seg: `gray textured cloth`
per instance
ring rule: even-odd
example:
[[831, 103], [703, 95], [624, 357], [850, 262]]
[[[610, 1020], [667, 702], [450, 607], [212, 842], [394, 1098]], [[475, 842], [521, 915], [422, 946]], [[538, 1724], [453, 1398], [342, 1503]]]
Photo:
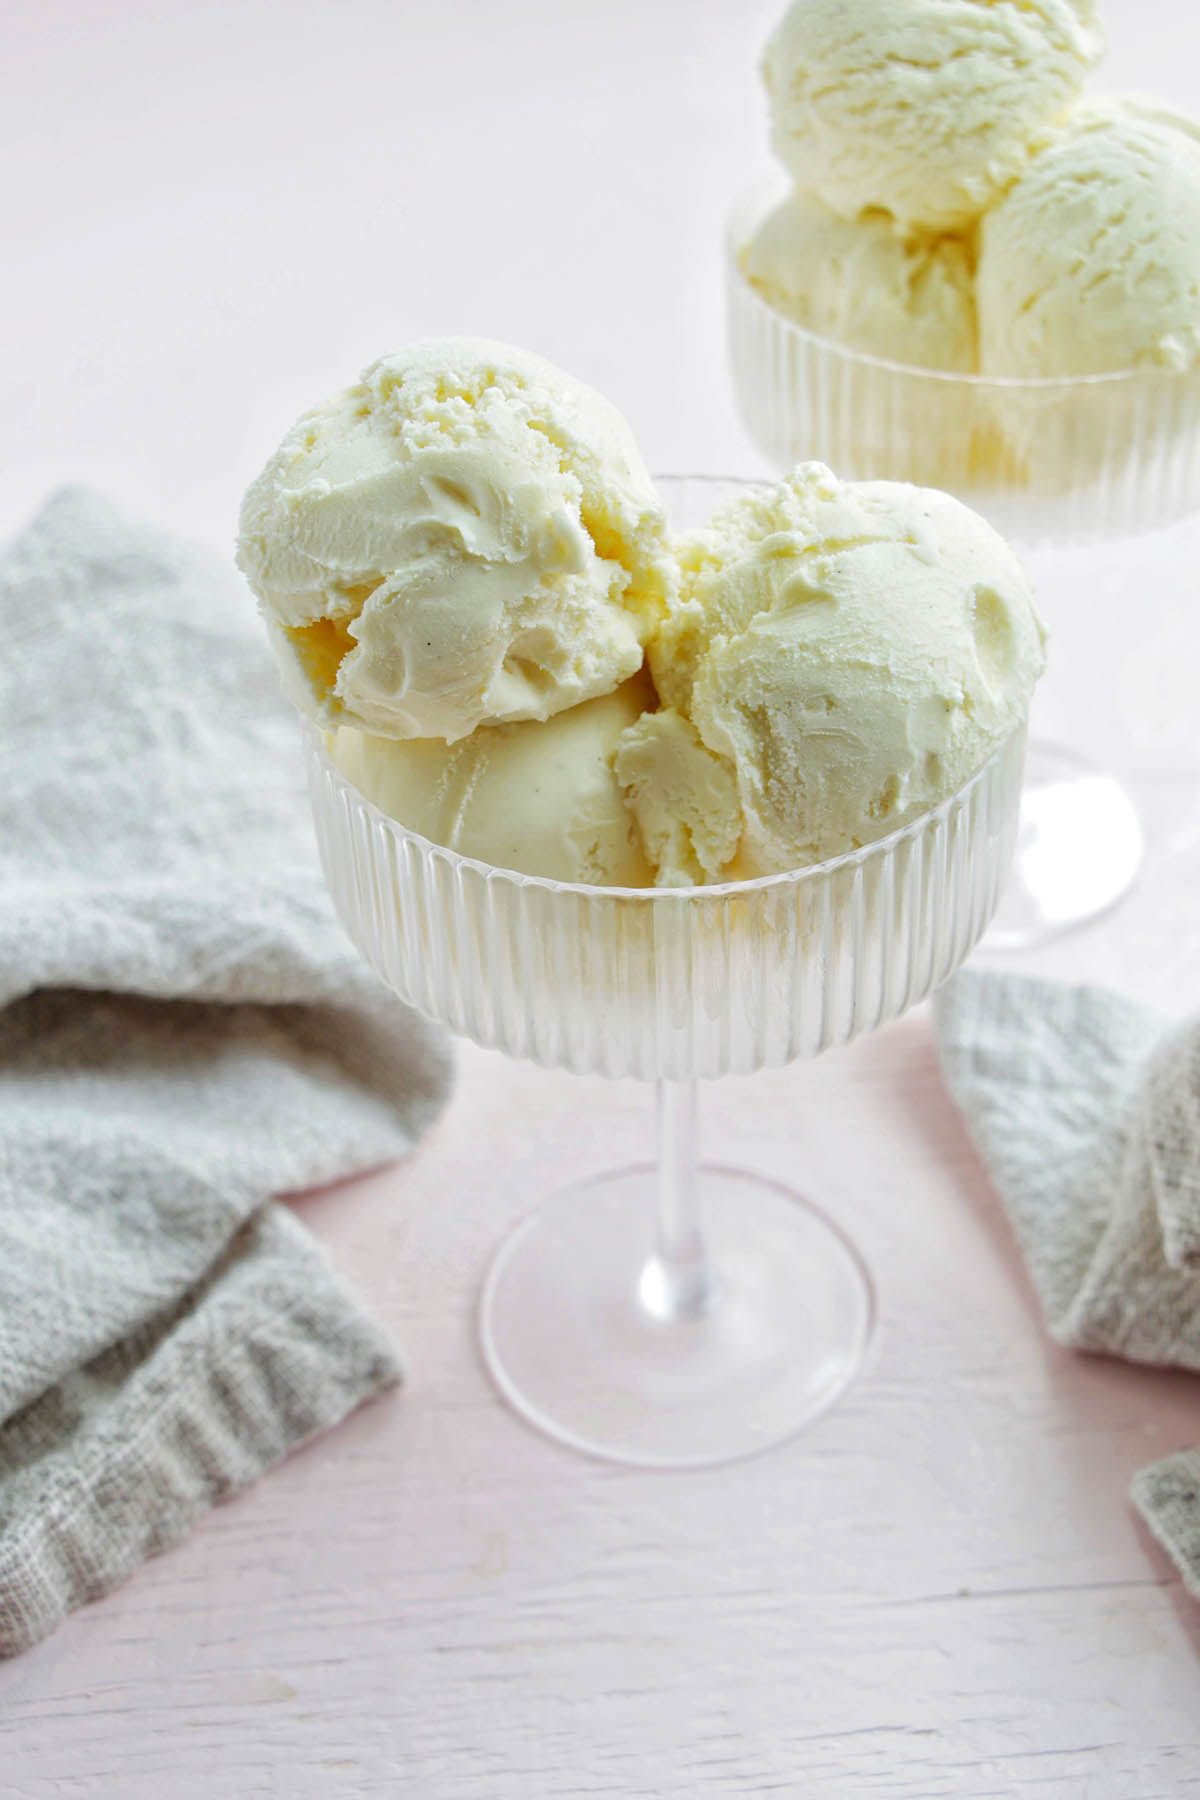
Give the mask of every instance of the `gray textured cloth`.
[[[967, 970], [940, 992], [934, 1004], [943, 1068], [1011, 1219], [1054, 1338], [1073, 1348], [1200, 1370], [1200, 1025], [1170, 1026], [1156, 1015], [1104, 990]], [[1200, 1451], [1185, 1451], [1141, 1471], [1133, 1486], [1133, 1500], [1178, 1565], [1190, 1590], [1200, 1597]]]
[[0, 563], [0, 1275], [0, 1655], [19, 1651], [185, 1531], [206, 1508], [400, 1376], [396, 1352], [291, 1214], [268, 1196], [370, 1167], [408, 1150], [449, 1090], [445, 1040], [383, 991], [347, 943], [324, 892], [304, 798], [296, 732], [240, 580], [217, 559], [124, 518], [100, 498], [71, 491], [55, 498]]

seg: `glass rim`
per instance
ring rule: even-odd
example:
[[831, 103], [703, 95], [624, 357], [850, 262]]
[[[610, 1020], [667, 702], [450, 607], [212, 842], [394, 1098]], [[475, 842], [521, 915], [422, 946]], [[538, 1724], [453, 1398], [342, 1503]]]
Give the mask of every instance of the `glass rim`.
[[866, 369], [883, 371], [945, 387], [995, 393], [1041, 395], [1126, 387], [1139, 382], [1148, 386], [1183, 382], [1200, 377], [1200, 365], [1184, 370], [1173, 370], [1157, 364], [1135, 365], [1123, 369], [1073, 375], [1025, 377], [936, 369], [863, 351], [798, 323], [770, 303], [748, 278], [739, 259], [749, 243], [752, 229], [762, 221], [768, 202], [780, 199], [792, 188], [783, 172], [762, 168], [736, 200], [726, 227], [727, 272], [738, 287], [740, 295], [779, 330], [823, 352]]
[[[555, 880], [491, 864], [439, 844], [398, 821], [375, 804], [342, 772], [330, 754], [326, 740], [329, 734], [307, 717], [301, 721], [307, 748], [318, 759], [326, 776], [396, 837], [413, 843], [427, 861], [431, 854], [456, 869], [472, 869], [487, 879], [499, 878], [520, 887], [539, 889], [551, 893], [645, 903], [697, 904], [702, 901], [735, 898], [817, 882], [850, 867], [858, 868], [890, 854], [899, 844], [923, 834], [967, 799], [1008, 755], [1015, 741], [1026, 733], [1027, 719], [1023, 717], [967, 781], [932, 807], [882, 837], [836, 856], [792, 870], [754, 878], [706, 885], [631, 887]], [[701, 477], [715, 481], [735, 478]]]

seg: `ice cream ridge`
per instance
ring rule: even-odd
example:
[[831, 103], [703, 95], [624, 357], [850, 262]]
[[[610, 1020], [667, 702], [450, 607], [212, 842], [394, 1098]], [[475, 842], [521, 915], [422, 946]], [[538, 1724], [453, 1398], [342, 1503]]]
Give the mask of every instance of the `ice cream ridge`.
[[598, 395], [537, 357], [483, 340], [447, 339], [417, 345], [373, 364], [359, 382], [302, 417], [245, 495], [237, 557], [258, 599], [289, 695], [324, 732], [333, 760], [367, 799], [412, 832], [475, 860], [535, 877], [619, 887], [701, 884], [771, 875], [827, 859], [886, 835], [961, 788], [1022, 723], [1043, 661], [1044, 636], [1021, 565], [984, 520], [944, 493], [895, 483], [843, 483], [820, 464], [804, 464], [775, 486], [750, 487], [699, 530], [675, 537], [625, 421]]
[[1091, 0], [793, 0], [767, 43], [763, 61], [772, 147], [793, 188], [740, 248], [741, 273], [777, 313], [846, 348], [915, 367], [1023, 379], [1105, 374], [1154, 365], [1179, 373], [1200, 365], [1200, 130], [1192, 120], [1135, 100], [1089, 98], [1084, 85], [1102, 54], [1103, 36]]

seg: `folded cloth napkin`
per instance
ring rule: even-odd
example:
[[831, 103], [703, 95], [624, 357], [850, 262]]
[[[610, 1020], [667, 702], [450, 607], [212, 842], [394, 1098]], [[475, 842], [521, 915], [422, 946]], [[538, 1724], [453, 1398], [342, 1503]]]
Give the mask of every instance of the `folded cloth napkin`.
[[[1200, 1024], [1173, 1025], [1111, 992], [989, 972], [964, 971], [935, 997], [935, 1018], [945, 1079], [971, 1130], [1016, 1232], [1053, 1336], [1067, 1347], [1200, 1370]], [[1133, 1501], [1179, 1567], [1189, 1590], [1200, 1598], [1200, 1449], [1166, 1458], [1137, 1474]]]
[[275, 1193], [331, 1180], [406, 1152], [446, 1097], [450, 1071], [444, 1039], [382, 990], [345, 940], [323, 889], [304, 798], [296, 733], [240, 580], [220, 560], [125, 518], [100, 498], [71, 490], [55, 498], [0, 560], [0, 1430], [0, 1655], [18, 1652], [187, 1530], [209, 1506], [400, 1376], [395, 1350]]

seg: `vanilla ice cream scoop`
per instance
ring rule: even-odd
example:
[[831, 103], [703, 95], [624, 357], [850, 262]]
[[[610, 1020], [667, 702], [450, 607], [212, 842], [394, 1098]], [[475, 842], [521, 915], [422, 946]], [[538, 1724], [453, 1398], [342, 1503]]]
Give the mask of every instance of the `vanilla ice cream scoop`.
[[970, 373], [977, 365], [973, 272], [967, 246], [959, 237], [901, 236], [888, 214], [870, 210], [851, 220], [840, 217], [813, 194], [796, 190], [770, 213], [740, 256], [745, 277], [776, 310], [803, 327], [857, 350], [907, 364]]
[[872, 206], [892, 212], [902, 228], [946, 231], [964, 227], [1021, 172], [1032, 140], [1066, 113], [1103, 48], [1091, 0], [794, 0], [768, 43], [763, 66], [770, 104], [773, 148], [801, 187], [815, 190], [831, 208], [849, 218]]
[[1004, 542], [980, 517], [945, 493], [891, 482], [842, 483], [821, 465], [810, 462], [774, 487], [750, 491], [680, 542], [681, 595], [650, 653], [657, 686], [666, 704], [690, 722], [702, 747], [733, 773], [743, 822], [737, 873], [772, 874], [826, 859], [883, 836], [960, 788], [1023, 720], [1044, 659], [1044, 635], [1024, 572]]
[[291, 696], [320, 724], [350, 724], [383, 737], [457, 740], [488, 724], [547, 718], [617, 687], [641, 666], [644, 641], [669, 595], [673, 574], [663, 510], [624, 420], [604, 398], [534, 355], [486, 341], [447, 339], [414, 345], [369, 367], [359, 382], [302, 417], [244, 496], [237, 558], [259, 600]]
[[1200, 363], [1200, 127], [1133, 101], [1110, 100], [1083, 105], [1029, 163], [1023, 175], [981, 223], [977, 280], [982, 366], [989, 374], [1023, 377], [1093, 374], [1154, 365], [1181, 371]]
[[643, 887], [653, 880], [634, 818], [626, 806], [612, 768], [619, 737], [654, 702], [650, 683], [643, 673], [610, 693], [554, 715], [550, 720], [482, 727], [460, 741], [383, 739], [344, 726], [331, 737], [333, 761], [368, 800], [412, 831], [459, 854], [520, 873], [576, 883]]

